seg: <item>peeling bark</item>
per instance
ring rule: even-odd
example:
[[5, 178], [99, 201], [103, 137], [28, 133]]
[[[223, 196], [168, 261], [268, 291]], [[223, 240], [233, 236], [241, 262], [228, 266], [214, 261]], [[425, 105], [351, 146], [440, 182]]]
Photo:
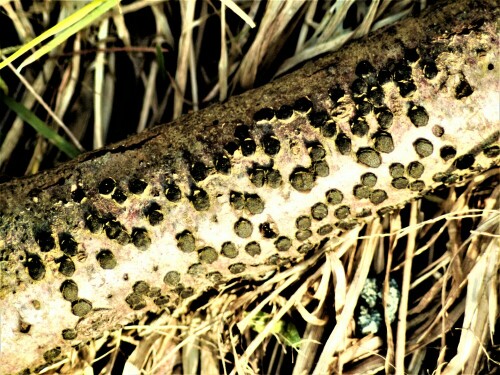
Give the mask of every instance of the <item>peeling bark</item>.
[[50, 171], [0, 184], [1, 328], [0, 373], [13, 373], [60, 359], [69, 348], [133, 320], [145, 311], [175, 306], [178, 301], [217, 287], [236, 277], [256, 278], [279, 264], [298, 261], [308, 252], [317, 251], [325, 241], [377, 214], [382, 214], [443, 184], [458, 184], [469, 176], [499, 165], [498, 8], [494, 0], [443, 3], [420, 16], [373, 34], [268, 85], [86, 155]]

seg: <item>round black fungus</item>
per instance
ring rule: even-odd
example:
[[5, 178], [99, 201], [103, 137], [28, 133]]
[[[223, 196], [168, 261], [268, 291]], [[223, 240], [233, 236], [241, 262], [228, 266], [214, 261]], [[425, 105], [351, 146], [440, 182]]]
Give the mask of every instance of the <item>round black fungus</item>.
[[350, 214], [350, 209], [348, 206], [344, 205], [339, 207], [335, 210], [334, 214], [337, 219], [343, 219], [347, 218]]
[[217, 271], [208, 273], [205, 275], [208, 280], [215, 284], [222, 282], [223, 277], [221, 273]]
[[154, 226], [159, 224], [163, 221], [164, 217], [162, 213], [161, 212], [157, 210], [152, 210], [154, 211], [150, 211], [147, 213], [147, 217], [150, 223], [150, 224]]
[[366, 82], [362, 79], [359, 78], [354, 80], [354, 81], [351, 85], [351, 90], [354, 96], [361, 96], [366, 94], [368, 90], [368, 86]]
[[286, 237], [282, 236], [278, 238], [274, 243], [278, 251], [285, 251], [289, 250], [292, 245], [292, 240]]
[[351, 230], [359, 224], [355, 221], [341, 221], [335, 224], [339, 229], [346, 230]]
[[239, 140], [243, 140], [247, 138], [250, 138], [250, 130], [248, 126], [246, 125], [238, 125], [235, 129], [234, 133], [235, 137], [239, 139]]
[[302, 215], [304, 216], [299, 216], [296, 220], [295, 226], [296, 224], [297, 229], [302, 230], [309, 229], [311, 225], [311, 218], [308, 216], [306, 216]]
[[425, 184], [424, 182], [420, 180], [415, 180], [417, 181], [413, 181], [410, 185], [410, 190], [413, 191], [421, 191], [425, 188]]
[[54, 239], [50, 230], [44, 229], [38, 229], [34, 231], [34, 235], [36, 243], [39, 245], [41, 251], [43, 252], [47, 252], [55, 248], [55, 243]]
[[371, 148], [361, 148], [356, 152], [357, 160], [358, 162], [372, 168], [376, 168], [380, 166], [382, 162], [381, 156], [378, 152]]
[[162, 306], [170, 302], [170, 299], [166, 296], [159, 296], [159, 297], [154, 299], [154, 303], [158, 306]]
[[146, 306], [146, 302], [143, 296], [139, 294], [135, 293], [130, 293], [125, 299], [125, 301], [129, 306], [132, 310], [139, 310], [145, 307]]
[[410, 107], [408, 111], [408, 116], [413, 124], [417, 127], [427, 126], [429, 120], [429, 116], [427, 112], [424, 107], [415, 105]]
[[64, 299], [70, 302], [72, 302], [78, 299], [78, 287], [76, 283], [72, 280], [66, 280], [61, 284], [60, 288], [60, 292], [61, 292]]
[[82, 317], [86, 315], [92, 310], [92, 306], [91, 302], [85, 299], [78, 299], [72, 302], [72, 313], [77, 316]]
[[256, 194], [246, 194], [245, 197], [245, 205], [248, 211], [252, 214], [259, 214], [263, 212], [264, 208], [264, 201]]
[[68, 256], [74, 256], [77, 254], [78, 244], [74, 239], [72, 235], [68, 233], [60, 233], [58, 236], [59, 240], [59, 244], [62, 251]]
[[371, 216], [372, 214], [371, 210], [367, 208], [363, 208], [360, 212], [356, 213], [356, 217], [358, 218], [362, 218]]
[[394, 72], [394, 79], [399, 82], [403, 81], [407, 81], [411, 79], [412, 69], [406, 62], [402, 61], [401, 61], [396, 64]]
[[318, 161], [324, 159], [326, 155], [326, 151], [324, 147], [319, 143], [315, 143], [309, 147], [309, 157], [310, 155], [312, 161]]
[[249, 156], [254, 154], [256, 150], [256, 145], [255, 141], [251, 138], [245, 138], [241, 143], [241, 148], [243, 156]]
[[500, 146], [496, 145], [492, 145], [485, 148], [483, 151], [486, 157], [490, 158], [494, 158], [500, 155]]
[[110, 250], [106, 249], [103, 249], [99, 251], [99, 252], [96, 256], [96, 258], [101, 268], [106, 269], [112, 269], [116, 267], [117, 263], [116, 259], [114, 255]]
[[314, 173], [304, 169], [300, 168], [292, 172], [290, 176], [290, 182], [292, 186], [297, 190], [301, 192], [306, 192], [311, 190], [314, 185], [315, 178]]
[[410, 162], [408, 166], [408, 175], [409, 175], [413, 178], [417, 179], [421, 177], [425, 169], [423, 164], [417, 161], [412, 161], [414, 162]]
[[134, 194], [140, 194], [146, 189], [147, 185], [147, 184], [144, 180], [140, 179], [132, 179], [129, 183], [128, 188], [129, 186], [129, 191]]
[[263, 237], [269, 239], [275, 238], [279, 235], [276, 232], [273, 224], [268, 222], [265, 222], [259, 225], [259, 230]]
[[309, 243], [306, 243], [302, 245], [296, 250], [301, 254], [305, 254], [311, 251], [314, 247], [314, 245]]
[[191, 252], [195, 250], [195, 239], [191, 232], [190, 232], [186, 230], [175, 236], [177, 240], [177, 245], [180, 250], [187, 253]]
[[314, 219], [319, 221], [322, 220], [328, 216], [328, 207], [323, 203], [316, 203], [311, 209], [311, 215]]
[[250, 255], [253, 257], [257, 256], [261, 254], [261, 248], [259, 244], [257, 242], [253, 241], [252, 241], [245, 246], [245, 251]]
[[102, 180], [99, 185], [98, 188], [99, 193], [103, 195], [111, 194], [112, 193], [116, 186], [116, 182], [111, 178], [107, 178], [103, 180]]
[[251, 182], [257, 187], [263, 187], [266, 182], [266, 171], [262, 168], [256, 167], [249, 171], [249, 177]]
[[321, 134], [325, 137], [330, 138], [336, 135], [337, 130], [335, 122], [331, 121], [329, 121], [322, 127], [321, 128]]
[[440, 150], [440, 157], [445, 161], [455, 158], [455, 157], [457, 153], [456, 149], [452, 146], [443, 146]]
[[365, 119], [361, 117], [357, 117], [353, 119], [352, 119], [350, 123], [351, 130], [353, 134], [354, 135], [360, 137], [364, 136], [368, 133], [369, 129], [369, 127]]
[[123, 190], [119, 188], [116, 188], [111, 197], [112, 197], [113, 200], [120, 204], [124, 203], [126, 201], [127, 197]]
[[369, 89], [369, 90], [367, 94], [368, 99], [373, 105], [378, 107], [383, 105], [383, 103], [385, 95], [383, 89], [379, 86], [374, 86]]
[[396, 189], [405, 189], [408, 187], [409, 183], [408, 179], [404, 177], [396, 177], [391, 181], [391, 185]]
[[324, 160], [320, 160], [322, 161], [315, 162], [313, 163], [313, 167], [315, 174], [315, 176], [322, 177], [327, 177], [329, 174], [329, 168], [328, 163]]
[[46, 351], [43, 355], [44, 360], [49, 363], [53, 363], [59, 357], [61, 353], [61, 349], [60, 347], [56, 347], [56, 348]]
[[194, 293], [194, 292], [193, 288], [189, 287], [185, 287], [180, 293], [180, 297], [184, 299], [191, 297]]
[[403, 177], [405, 168], [404, 169], [404, 165], [400, 163], [394, 163], [389, 166], [389, 170], [391, 177], [396, 178]]
[[319, 235], [324, 236], [332, 232], [333, 230], [333, 226], [329, 224], [326, 224], [319, 228], [317, 232]]
[[231, 165], [230, 159], [225, 155], [221, 153], [219, 153], [215, 155], [214, 159], [214, 163], [215, 169], [219, 172], [224, 174], [228, 174], [230, 173]]
[[296, 239], [300, 241], [304, 241], [313, 235], [312, 231], [308, 229], [304, 229], [306, 230], [301, 230], [297, 231], [295, 235]]
[[242, 193], [233, 191], [231, 191], [230, 194], [230, 205], [235, 209], [240, 210], [244, 208], [245, 208], [245, 199]]
[[180, 200], [181, 198], [181, 191], [179, 187], [176, 184], [172, 183], [173, 184], [168, 184], [165, 188], [165, 195], [168, 200], [172, 202], [176, 202]]
[[409, 96], [414, 92], [416, 91], [416, 86], [412, 80], [408, 80], [410, 81], [406, 81], [398, 82], [398, 86], [400, 95], [405, 98]]
[[380, 152], [387, 153], [391, 153], [394, 149], [394, 143], [392, 137], [389, 132], [383, 131], [379, 131], [373, 136], [375, 149]]
[[78, 203], [82, 202], [82, 200], [87, 196], [82, 188], [76, 188], [73, 192], [72, 190], [71, 196], [73, 200], [74, 201]]
[[239, 147], [239, 143], [231, 141], [226, 144], [225, 143], [224, 150], [225, 150], [231, 155], [233, 155]]
[[356, 110], [355, 114], [357, 117], [364, 116], [368, 115], [373, 109], [373, 107], [371, 103], [366, 99], [367, 98], [363, 96], [358, 98], [358, 99], [360, 99], [355, 101], [356, 105], [355, 106]]
[[345, 91], [339, 86], [335, 86], [329, 90], [329, 95], [334, 105], [337, 105], [340, 99], [345, 95]]
[[361, 60], [357, 65], [355, 70], [355, 74], [359, 77], [363, 77], [370, 74], [375, 73], [375, 69], [371, 63], [369, 61], [365, 60]]
[[147, 249], [151, 244], [151, 240], [145, 228], [133, 228], [132, 231], [132, 241], [135, 246], [140, 249], [143, 250]]
[[370, 201], [375, 205], [377, 205], [381, 203], [387, 199], [388, 198], [387, 193], [383, 190], [377, 189], [372, 192], [370, 196]]
[[369, 187], [373, 187], [376, 185], [377, 181], [377, 177], [374, 173], [368, 172], [361, 176], [361, 181], [362, 185]]
[[351, 151], [352, 143], [350, 138], [344, 133], [339, 133], [336, 138], [335, 143], [338, 150], [342, 155], [346, 155], [350, 153]]
[[114, 220], [111, 220], [106, 223], [106, 227], [105, 230], [106, 234], [109, 239], [117, 239], [120, 234], [123, 230], [122, 226], [119, 222]]
[[342, 192], [340, 190], [336, 189], [332, 189], [326, 192], [326, 197], [328, 204], [332, 205], [336, 205], [341, 203], [342, 202], [344, 197]]
[[264, 151], [267, 155], [272, 156], [276, 155], [280, 150], [280, 142], [276, 136], [271, 134], [267, 134], [262, 137], [261, 142], [263, 146]]
[[273, 188], [277, 188], [281, 185], [282, 181], [282, 179], [281, 175], [279, 171], [274, 169], [272, 169], [266, 172], [266, 180], [269, 187]]
[[392, 75], [390, 71], [386, 69], [381, 69], [383, 70], [380, 70], [377, 76], [377, 80], [380, 85], [382, 85], [391, 81], [392, 77]]
[[229, 258], [233, 258], [237, 257], [239, 252], [234, 243], [230, 242], [226, 242], [222, 244], [221, 250], [221, 254], [226, 257]]
[[464, 170], [469, 168], [472, 167], [475, 161], [475, 158], [473, 154], [466, 154], [459, 157], [455, 160], [454, 165], [457, 169]]
[[253, 230], [253, 226], [251, 222], [249, 220], [242, 218], [240, 218], [234, 225], [234, 230], [237, 235], [242, 238], [247, 238], [251, 236]]
[[180, 273], [177, 271], [171, 271], [167, 272], [163, 279], [164, 283], [170, 286], [174, 287], [178, 285], [180, 281]]
[[102, 221], [100, 219], [97, 215], [93, 214], [87, 214], [85, 218], [86, 227], [93, 233], [97, 233], [102, 229], [103, 225]]
[[205, 190], [196, 188], [193, 192], [192, 197], [191, 195], [190, 199], [196, 211], [205, 211], [209, 209], [210, 205], [210, 201], [207, 193]]
[[312, 109], [313, 105], [311, 101], [307, 98], [305, 97], [303, 97], [296, 100], [293, 106], [294, 110], [298, 111], [299, 112], [307, 113], [308, 111]]
[[59, 269], [58, 269], [61, 274], [65, 276], [70, 277], [74, 274], [75, 270], [76, 270], [74, 262], [68, 257], [67, 256], [63, 256], [58, 260], [59, 264]]
[[424, 63], [423, 67], [423, 71], [424, 75], [427, 79], [432, 79], [436, 77], [438, 73], [438, 69], [435, 62], [432, 60], [428, 60]]
[[473, 93], [473, 89], [465, 78], [462, 78], [457, 86], [455, 90], [455, 95], [456, 99], [461, 99], [465, 97], [469, 96]]
[[262, 108], [255, 113], [253, 118], [255, 122], [269, 120], [273, 119], [273, 118], [275, 114], [274, 110], [271, 108]]
[[433, 135], [439, 138], [443, 136], [445, 131], [443, 127], [438, 125], [434, 125], [432, 129]]
[[229, 271], [233, 274], [238, 274], [244, 272], [246, 268], [245, 264], [241, 263], [237, 263], [233, 264], [228, 267]]
[[210, 264], [214, 262], [218, 259], [218, 254], [214, 248], [208, 246], [203, 248], [198, 251], [198, 255], [200, 263], [205, 264]]
[[208, 169], [206, 165], [204, 163], [200, 162], [195, 162], [195, 163], [191, 165], [190, 172], [194, 180], [198, 182], [203, 180], [207, 177], [208, 173]]
[[404, 52], [404, 56], [405, 60], [411, 63], [412, 63], [416, 62], [419, 58], [419, 55], [417, 51], [417, 48], [405, 48]]
[[384, 108], [377, 109], [375, 112], [377, 120], [379, 124], [382, 129], [387, 129], [392, 125], [393, 119], [393, 115], [391, 111], [386, 107], [382, 107]]
[[293, 109], [292, 107], [287, 105], [282, 105], [276, 112], [276, 117], [281, 120], [285, 120], [291, 118], [293, 114]]
[[424, 158], [430, 156], [433, 152], [433, 146], [431, 142], [423, 138], [419, 138], [413, 143], [415, 150], [420, 157]]
[[76, 338], [77, 336], [77, 332], [73, 329], [66, 328], [68, 329], [62, 329], [62, 336], [64, 340], [72, 340]]
[[324, 111], [313, 111], [308, 114], [308, 119], [312, 127], [319, 128], [325, 125], [329, 118], [328, 114]]
[[358, 199], [364, 199], [369, 198], [371, 191], [371, 190], [369, 187], [361, 185], [355, 185], [353, 189], [353, 195]]

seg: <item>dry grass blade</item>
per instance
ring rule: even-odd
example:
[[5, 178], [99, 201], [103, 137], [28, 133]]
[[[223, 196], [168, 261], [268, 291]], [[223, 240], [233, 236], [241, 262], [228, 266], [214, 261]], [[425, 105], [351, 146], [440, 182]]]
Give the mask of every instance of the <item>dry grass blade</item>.
[[178, 67], [175, 78], [177, 87], [174, 97], [174, 118], [178, 118], [183, 113], [184, 99], [188, 74], [190, 56], [192, 49], [192, 34], [194, 26], [194, 21], [195, 1], [189, 0], [181, 3], [182, 21], [182, 29], [179, 42]]

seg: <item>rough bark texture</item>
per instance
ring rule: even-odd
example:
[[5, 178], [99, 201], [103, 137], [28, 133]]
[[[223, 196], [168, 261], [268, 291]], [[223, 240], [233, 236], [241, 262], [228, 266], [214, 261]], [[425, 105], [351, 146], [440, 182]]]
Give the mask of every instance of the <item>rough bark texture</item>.
[[235, 277], [255, 277], [284, 262], [299, 260], [305, 253], [317, 250], [324, 241], [376, 214], [386, 212], [442, 184], [459, 183], [463, 178], [499, 164], [498, 10], [494, 0], [453, 2], [374, 34], [273, 83], [103, 149], [38, 175], [0, 184], [1, 336], [0, 373], [12, 373], [60, 359], [68, 348], [131, 321], [146, 310], [175, 306], [178, 300], [217, 286]]

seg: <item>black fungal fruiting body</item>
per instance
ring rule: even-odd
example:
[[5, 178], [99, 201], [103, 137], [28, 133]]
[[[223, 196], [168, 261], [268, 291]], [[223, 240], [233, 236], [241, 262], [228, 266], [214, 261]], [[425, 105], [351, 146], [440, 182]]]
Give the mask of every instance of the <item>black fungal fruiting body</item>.
[[[0, 373], [11, 373], [48, 361], [54, 361], [70, 347], [136, 318], [137, 312], [178, 305], [181, 300], [218, 286], [236, 277], [261, 275], [277, 265], [281, 256], [296, 261], [337, 233], [353, 228], [375, 212], [384, 213], [444, 183], [454, 183], [499, 163], [498, 129], [499, 108], [494, 99], [499, 89], [495, 64], [498, 60], [497, 17], [496, 2], [485, 0], [479, 5], [475, 1], [457, 2], [393, 28], [394, 33], [381, 32], [311, 64], [278, 81], [172, 123], [166, 128], [158, 127], [39, 175], [0, 184], [0, 225], [2, 344], [0, 355]], [[29, 333], [19, 325], [19, 316], [29, 327]], [[464, 27], [474, 31], [461, 35]]]

